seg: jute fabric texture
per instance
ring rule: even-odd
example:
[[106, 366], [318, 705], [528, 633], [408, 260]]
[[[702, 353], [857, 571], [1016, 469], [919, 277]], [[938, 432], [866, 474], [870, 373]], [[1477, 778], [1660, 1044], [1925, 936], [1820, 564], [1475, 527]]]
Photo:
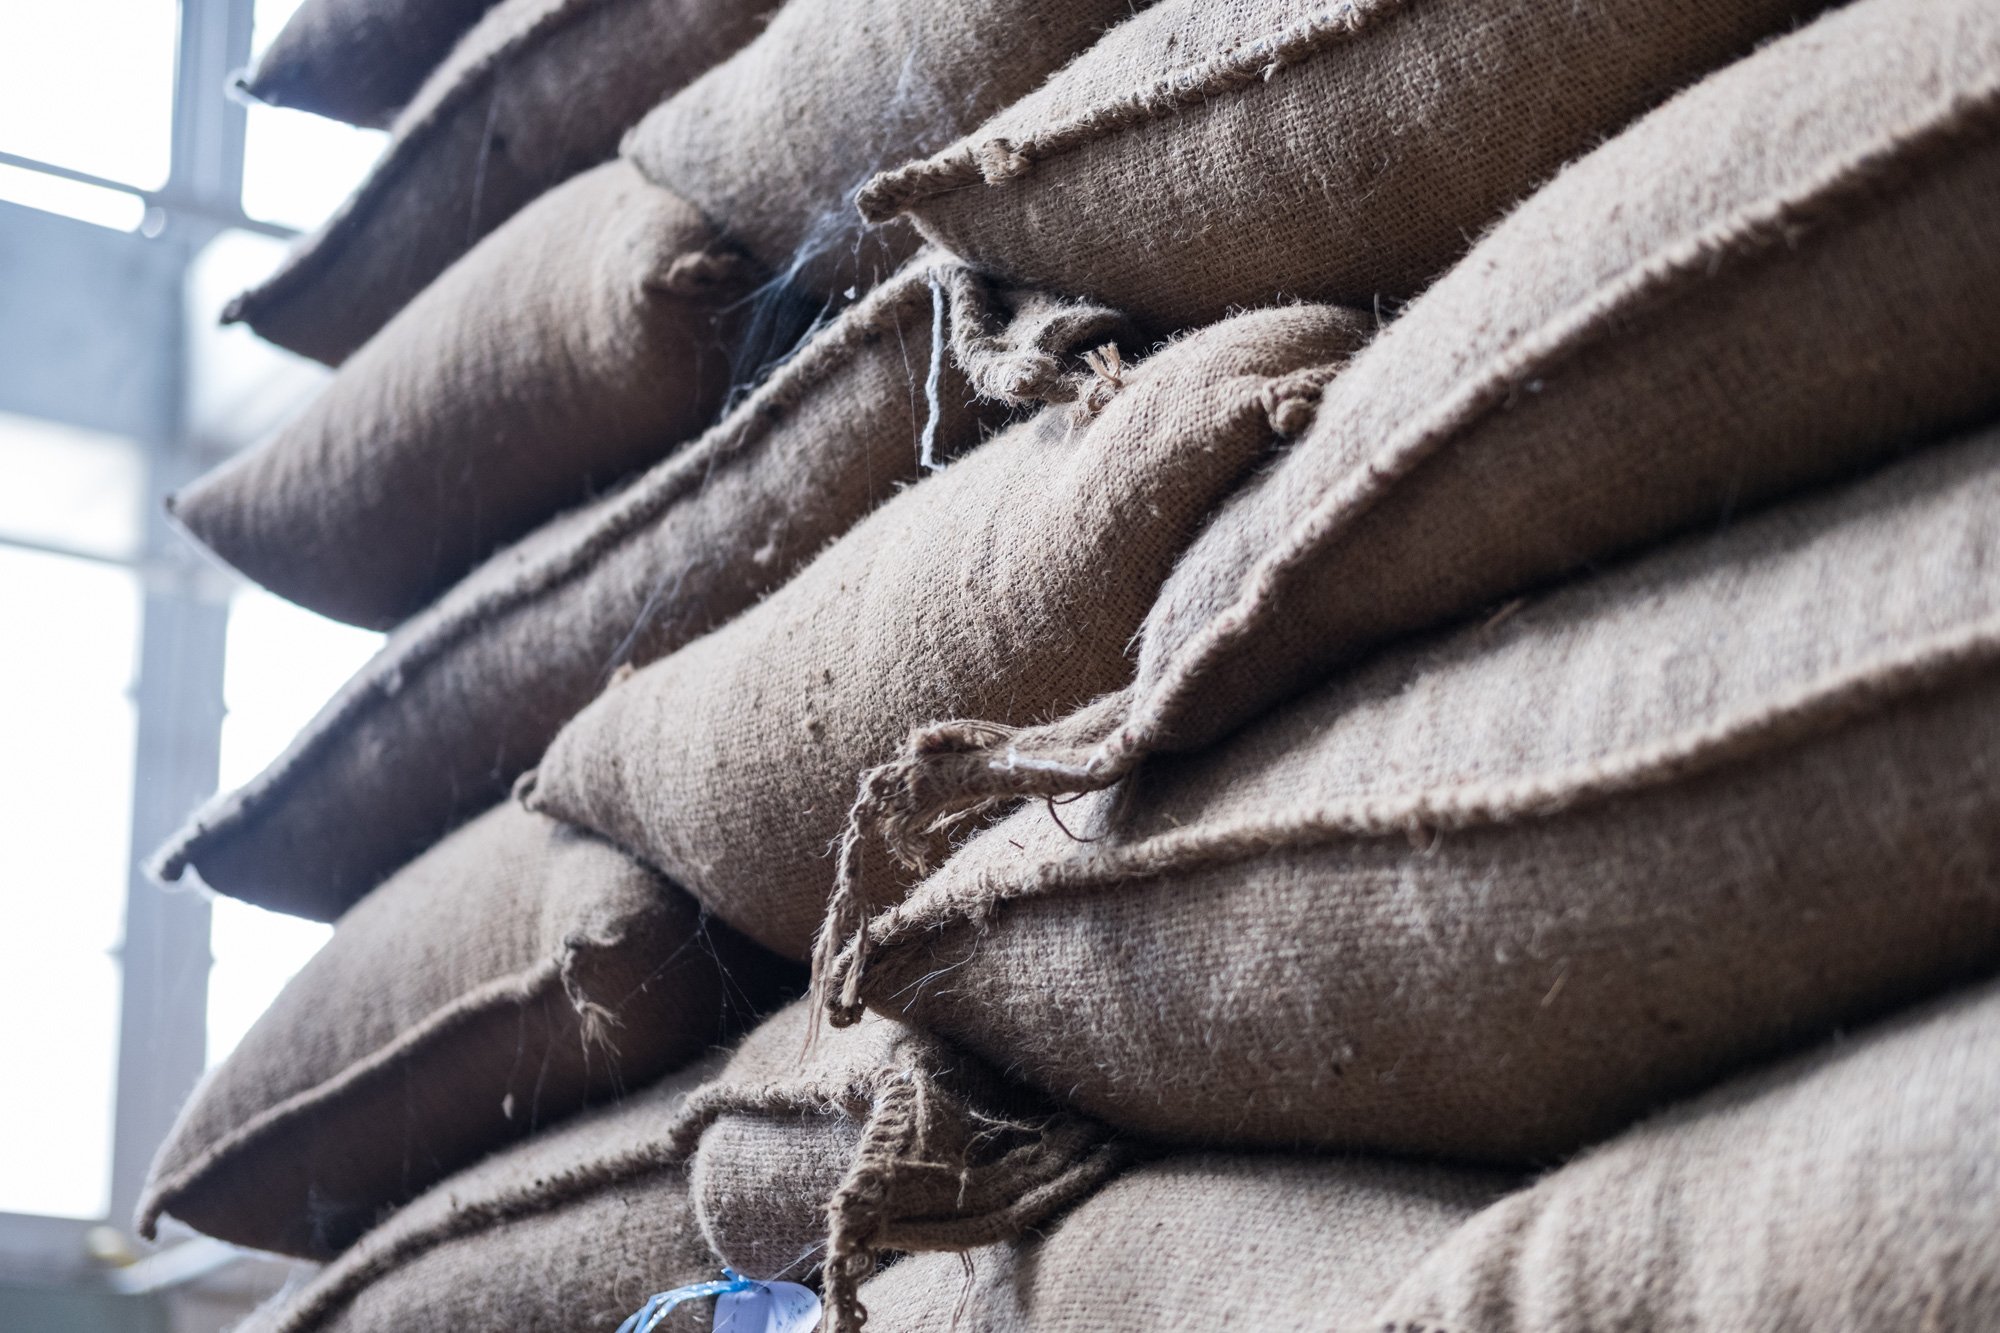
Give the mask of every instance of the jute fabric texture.
[[[1061, 303], [1023, 301], [1024, 315], [1009, 315], [1010, 300], [959, 272], [932, 277], [939, 260], [930, 252], [833, 320], [700, 439], [618, 491], [559, 518], [492, 559], [391, 636], [386, 646], [259, 777], [202, 808], [156, 859], [157, 872], [174, 879], [192, 867], [211, 888], [275, 909], [328, 920], [450, 828], [500, 799], [561, 728], [621, 668], [648, 663], [725, 622], [777, 587], [868, 511], [922, 474], [922, 458], [943, 464], [970, 449], [1017, 405], [1016, 397], [983, 402], [953, 356], [936, 357], [934, 386], [924, 365], [934, 342], [958, 343], [991, 394], [1084, 392], [1064, 378], [1084, 365], [1074, 354], [1107, 336], [1105, 320]], [[949, 336], [934, 338], [933, 307], [941, 291]]]
[[849, 286], [867, 287], [913, 252], [918, 242], [908, 226], [868, 229], [853, 208], [854, 194], [873, 173], [945, 146], [1018, 97], [1148, 0], [877, 0], [787, 0], [759, 37], [644, 118], [623, 149], [652, 180], [688, 198], [776, 276], [801, 289], [836, 299]]
[[1151, 753], [1206, 745], [1387, 639], [1498, 606], [1517, 593], [1677, 531], [1718, 524], [1748, 506], [1856, 469], [2000, 407], [2000, 256], [1989, 227], [2000, 188], [2000, 11], [1978, 0], [1861, 0], [1714, 74], [1569, 167], [1512, 214], [1376, 338], [1329, 390], [1312, 429], [1282, 461], [1230, 500], [1175, 569], [1141, 633], [1136, 688], [1119, 715], [981, 748], [971, 728], [919, 738], [909, 753], [940, 748], [958, 777], [900, 816], [911, 827], [1002, 793], [1057, 795], [1108, 785]]
[[1124, 22], [1053, 77], [941, 153], [882, 175], [860, 193], [861, 212], [879, 221], [905, 214], [926, 234], [989, 272], [1117, 305], [1154, 330], [1195, 326], [1278, 294], [1363, 305], [1411, 298], [1508, 208], [1569, 160], [1700, 75], [1813, 14], [1816, 0], [1707, 0], [1663, 6], [1644, 0], [1460, 0], [1442, 5], [1421, 0], [1167, 0]]
[[1201, 754], [1159, 759], [1111, 789], [1056, 808], [1034, 801], [972, 841], [832, 965], [825, 987], [903, 1017], [1125, 1129], [1186, 1143], [1371, 1149], [1513, 1163], [1553, 1160], [1735, 1067], [2000, 963], [2000, 581], [2000, 431], [1927, 450], [1865, 482], [1777, 509], [1368, 662]]
[[1438, 1247], [1379, 1310], [1371, 1328], [1387, 1333], [1582, 1333], [1610, 1328], [1699, 1329], [1716, 1333], [1860, 1333], [1866, 1329], [1969, 1330], [2000, 1326], [2000, 1141], [1993, 1110], [2000, 1102], [2000, 992], [1990, 983], [1723, 1088], [1664, 1114], [1485, 1212]]
[[592, 1102], [644, 1084], [692, 1058], [744, 1021], [790, 971], [703, 917], [691, 898], [596, 838], [505, 804], [471, 822], [364, 898], [191, 1098], [158, 1156], [140, 1209], [143, 1234], [166, 1212], [208, 1234], [254, 1248], [321, 1258], [335, 1254], [391, 1207], [494, 1148], [552, 1125]]
[[1137, 1165], [1037, 1235], [973, 1252], [966, 1261], [951, 1255], [912, 1256], [886, 1269], [861, 1289], [873, 1328], [903, 1333], [1199, 1333], [1238, 1328], [1274, 1333], [1375, 1333], [1368, 1318], [1401, 1276], [1507, 1186], [1509, 1178], [1480, 1172], [1355, 1158], [1195, 1155]]
[[385, 126], [462, 37], [493, 4], [495, 0], [307, 0], [297, 8], [242, 81], [243, 92], [267, 104], [293, 108], [359, 125]]
[[[663, 1137], [689, 1092], [714, 1066], [709, 1061], [525, 1142], [456, 1174], [393, 1214], [300, 1289], [279, 1295], [235, 1333], [577, 1333], [581, 1328], [608, 1333], [656, 1292], [719, 1277], [717, 1263], [703, 1242], [689, 1205], [685, 1164]], [[660, 1327], [668, 1333], [709, 1333], [711, 1303], [705, 1300], [681, 1306]]]
[[557, 736], [527, 790], [532, 806], [599, 831], [666, 871], [732, 924], [780, 954], [806, 956], [837, 874], [851, 902], [889, 901], [914, 872], [851, 842], [833, 857], [863, 770], [891, 756], [911, 725], [968, 712], [1026, 722], [1057, 716], [1130, 678], [1128, 643], [1176, 556], [1215, 503], [1311, 416], [1313, 401], [1365, 333], [1365, 320], [1337, 307], [1289, 307], [1243, 315], [1175, 343], [1133, 367], [1098, 359], [1108, 402], [1080, 419], [1081, 402], [1049, 406], [884, 504], [776, 593], [737, 620], [611, 687]]
[[386, 630], [419, 610], [495, 551], [556, 513], [659, 459], [708, 425], [731, 383], [726, 347], [747, 285], [745, 260], [724, 246], [692, 207], [615, 161], [574, 178], [518, 214], [401, 313], [290, 424], [175, 495], [171, 508], [182, 525], [231, 566], [280, 595], [338, 620]]
[[933, 1037], [880, 1017], [838, 1033], [816, 1032], [817, 1009], [803, 1000], [775, 1015], [747, 1037], [719, 1076], [688, 1099], [671, 1133], [676, 1146], [692, 1155], [690, 1178], [696, 1217], [716, 1254], [743, 1272], [803, 1280], [818, 1267], [827, 1300], [829, 1333], [855, 1333], [865, 1316], [856, 1289], [888, 1251], [965, 1250], [1018, 1238], [1095, 1189], [1125, 1161], [1125, 1150], [1100, 1127], [1008, 1083]]
[[[354, 195], [271, 276], [234, 300], [224, 318], [246, 323], [265, 339], [332, 366], [345, 361], [477, 242], [542, 193], [613, 156], [619, 137], [660, 100], [755, 35], [760, 8], [747, 0], [502, 0], [487, 10], [488, 0], [346, 0], [305, 6], [274, 44], [251, 81], [251, 92], [283, 101], [279, 80], [302, 93], [307, 61], [328, 73], [312, 90], [323, 101], [337, 95], [373, 96], [373, 86], [348, 74], [361, 66], [395, 76], [421, 76], [402, 91], [409, 105], [393, 118], [391, 142]], [[446, 54], [411, 38], [413, 26], [437, 31], [480, 10], [486, 15]], [[287, 41], [308, 21], [312, 47]]]

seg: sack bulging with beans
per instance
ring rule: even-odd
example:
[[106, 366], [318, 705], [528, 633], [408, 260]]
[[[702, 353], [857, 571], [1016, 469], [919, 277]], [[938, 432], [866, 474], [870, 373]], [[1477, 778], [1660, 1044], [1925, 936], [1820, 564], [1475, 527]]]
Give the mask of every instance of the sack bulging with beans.
[[1866, 466], [2000, 410], [2000, 254], [1989, 225], [2000, 195], [2000, 12], [1984, 0], [1859, 0], [1715, 73], [1573, 164], [1505, 219], [1382, 332], [1329, 389], [1313, 426], [1283, 460], [1231, 499], [1175, 568], [1141, 633], [1135, 686], [1125, 698], [1066, 724], [1023, 733], [973, 722], [914, 736], [889, 824], [916, 829], [998, 796], [1064, 796], [1109, 785], [1153, 754], [1201, 748], [1385, 641], [1503, 604], [1509, 597], [1592, 564]]
[[1866, 481], [1777, 508], [1428, 640], [1386, 652], [1201, 753], [1159, 758], [1113, 788], [1055, 808], [1035, 801], [978, 836], [832, 962], [825, 989], [926, 1027], [1110, 1124], [1191, 1144], [1367, 1149], [1519, 1164], [1559, 1157], [1731, 1069], [2000, 963], [2000, 580], [2000, 428], [1922, 452]]
[[770, 597], [726, 626], [612, 686], [563, 730], [524, 789], [533, 807], [597, 830], [666, 871], [728, 921], [779, 953], [802, 958], [811, 948], [837, 871], [848, 903], [890, 900], [912, 872], [881, 857], [832, 858], [856, 798], [855, 775], [889, 757], [913, 724], [970, 710], [1026, 722], [1057, 716], [1129, 679], [1128, 642], [1177, 556], [1213, 505], [1311, 416], [1313, 402], [1366, 331], [1365, 320], [1341, 308], [1301, 306], [1249, 313], [1178, 341], [1133, 366], [1101, 353], [1081, 386], [1056, 378], [1052, 361], [995, 348], [976, 317], [956, 319], [972, 381], [1090, 400], [1047, 407], [888, 501]]

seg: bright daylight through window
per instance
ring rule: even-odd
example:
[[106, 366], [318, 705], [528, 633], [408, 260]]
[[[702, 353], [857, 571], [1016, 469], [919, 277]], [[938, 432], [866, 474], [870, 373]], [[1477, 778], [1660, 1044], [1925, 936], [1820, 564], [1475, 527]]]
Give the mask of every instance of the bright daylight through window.
[[[166, 915], [127, 912], [134, 858], [159, 836], [151, 812], [243, 781], [274, 756], [380, 639], [286, 605], [190, 555], [156, 515], [161, 493], [293, 412], [325, 372], [215, 322], [223, 300], [276, 265], [288, 234], [319, 223], [380, 153], [383, 134], [231, 101], [210, 57], [235, 40], [240, 61], [283, 26], [294, 0], [65, 0], [61, 4], [0, 6], [0, 290], [22, 310], [48, 309], [32, 341], [0, 310], [1, 353], [19, 373], [0, 373], [0, 740], [0, 810], [0, 1062], [13, 1069], [64, 1069], [66, 1078], [0, 1101], [0, 1140], [27, 1146], [0, 1175], [0, 1215], [126, 1224], [132, 1180], [162, 1126], [132, 1114], [120, 1090], [184, 1084], [200, 1061], [127, 1030], [137, 1014], [198, 1033], [207, 1064], [225, 1054], [328, 933], [326, 927], [195, 894], [172, 895]], [[206, 919], [213, 962], [203, 975], [161, 971], [166, 923]], [[128, 994], [139, 975], [163, 981], [156, 995]], [[0, 1268], [15, 1237], [42, 1233], [0, 1228]]]

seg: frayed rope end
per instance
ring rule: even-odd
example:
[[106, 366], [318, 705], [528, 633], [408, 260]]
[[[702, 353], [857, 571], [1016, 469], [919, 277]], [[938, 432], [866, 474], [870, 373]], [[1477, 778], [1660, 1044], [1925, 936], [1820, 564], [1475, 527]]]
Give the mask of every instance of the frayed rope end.
[[1101, 744], [1076, 761], [1016, 749], [1027, 729], [971, 720], [955, 720], [917, 729], [911, 735], [901, 756], [864, 773], [839, 844], [835, 880], [813, 951], [812, 1004], [836, 1029], [853, 1025], [865, 1011], [861, 995], [871, 947], [870, 928], [880, 909], [867, 885], [866, 858], [870, 845], [879, 844], [900, 867], [918, 876], [931, 870], [944, 839], [964, 823], [1013, 798], [1070, 796], [1111, 784], [1128, 765]]

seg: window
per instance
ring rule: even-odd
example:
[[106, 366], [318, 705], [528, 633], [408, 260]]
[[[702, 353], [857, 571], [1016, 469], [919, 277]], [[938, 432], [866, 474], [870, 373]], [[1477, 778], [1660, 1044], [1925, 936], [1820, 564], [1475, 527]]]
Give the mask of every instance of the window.
[[35, 1095], [0, 1098], [0, 1141], [37, 1146], [0, 1172], [0, 1210], [82, 1218], [103, 1217], [108, 1209], [113, 1079], [118, 1029], [119, 981], [115, 956], [123, 924], [134, 732], [130, 687], [137, 654], [139, 598], [130, 570], [89, 560], [0, 545], [0, 619], [16, 649], [0, 656], [0, 731], [8, 758], [0, 768], [0, 808], [7, 811], [8, 832], [0, 848], [0, 1026], [0, 1059], [15, 1070], [63, 1070], [63, 1079], [36, 1081]]
[[65, 0], [59, 4], [25, 5], [7, 19], [7, 40], [0, 40], [0, 151], [149, 191], [165, 186], [170, 172], [179, 5], [173, 0]]
[[[260, 591], [244, 590], [232, 599], [225, 658], [224, 693], [226, 712], [221, 735], [220, 787], [227, 790], [246, 782], [276, 756], [319, 707], [374, 651], [382, 636], [331, 622]], [[284, 985], [331, 933], [330, 927], [272, 913], [241, 902], [218, 898], [211, 904], [211, 966], [207, 1015], [208, 1063], [212, 1065], [228, 1053]]]
[[222, 1329], [286, 1271], [200, 1241], [109, 1280], [110, 1267], [139, 1255], [124, 1229], [148, 1160], [196, 1076], [227, 1052], [329, 932], [327, 927], [153, 885], [133, 868], [201, 798], [260, 769], [378, 643], [380, 636], [334, 625], [252, 589], [200, 557], [160, 519], [161, 494], [263, 436], [322, 384], [328, 372], [215, 323], [222, 302], [278, 265], [294, 231], [323, 219], [378, 155], [385, 136], [243, 105], [224, 95], [227, 79], [286, 19], [298, 0], [65, 0], [65, 4], [0, 4], [0, 343], [0, 811], [0, 1064], [16, 1077], [0, 1104], [0, 1328], [41, 1325], [42, 1305], [9, 1303], [15, 1281], [94, 1300], [191, 1281], [169, 1312], [150, 1305], [116, 1326]]
[[[361, 129], [292, 110], [254, 105], [248, 108], [242, 207], [251, 218], [304, 230], [317, 226], [340, 204], [380, 154], [388, 136], [381, 131]], [[261, 54], [302, 0], [256, 0], [252, 52]]]

